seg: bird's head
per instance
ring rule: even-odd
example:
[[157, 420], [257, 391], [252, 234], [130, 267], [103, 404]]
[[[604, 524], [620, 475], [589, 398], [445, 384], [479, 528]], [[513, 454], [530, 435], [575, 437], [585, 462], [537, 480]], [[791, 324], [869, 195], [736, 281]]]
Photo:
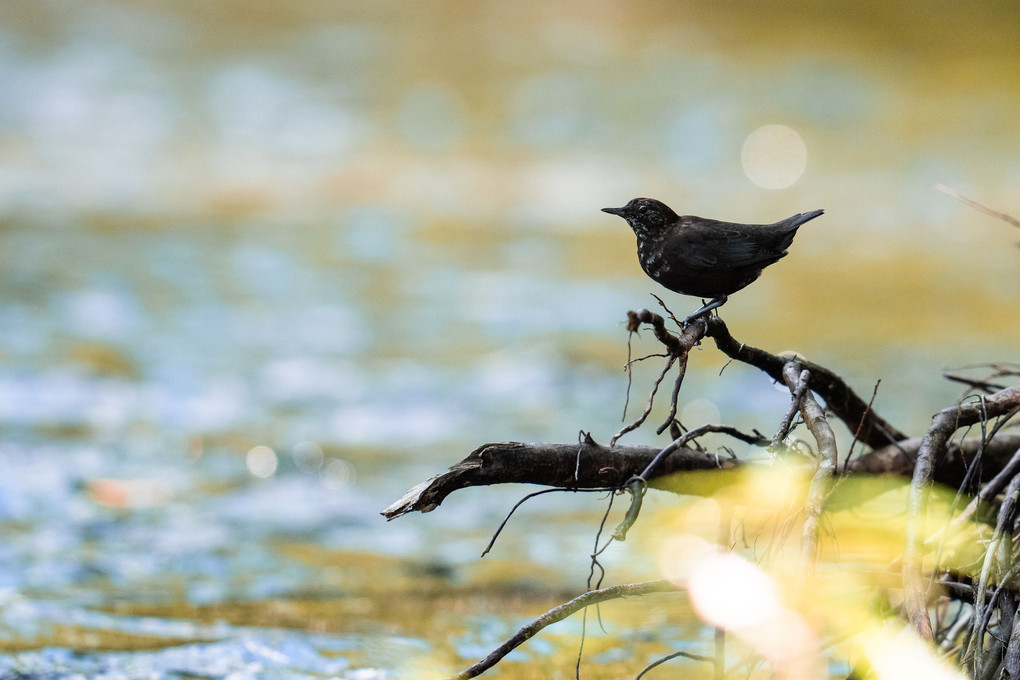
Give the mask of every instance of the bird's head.
[[622, 217], [626, 220], [633, 230], [640, 235], [648, 235], [653, 236], [663, 231], [674, 224], [679, 216], [670, 208], [658, 200], [646, 198], [635, 198], [626, 205], [620, 208], [603, 208], [602, 211]]

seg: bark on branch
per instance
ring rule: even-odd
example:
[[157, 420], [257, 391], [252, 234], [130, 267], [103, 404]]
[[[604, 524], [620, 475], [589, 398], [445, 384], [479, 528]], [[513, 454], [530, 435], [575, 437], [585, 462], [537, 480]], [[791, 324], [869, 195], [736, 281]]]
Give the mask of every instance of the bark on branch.
[[[981, 481], [986, 481], [1005, 468], [1020, 445], [1020, 434], [1000, 433], [984, 444], [980, 438], [970, 438], [948, 445], [936, 459], [932, 480], [953, 488], [958, 487], [962, 482], [970, 462], [980, 450], [984, 462]], [[877, 449], [851, 460], [846, 469], [849, 474], [911, 476], [923, 442], [923, 438], [910, 438], [888, 446]]]
[[[522, 483], [569, 489], [620, 488], [646, 468], [662, 450], [658, 447], [638, 446], [617, 446], [612, 448], [588, 442], [581, 446], [581, 462], [578, 479], [574, 479], [579, 447], [575, 444], [533, 444], [513, 442], [484, 444], [446, 471], [415, 486], [382, 513], [389, 520], [411, 512], [431, 512], [451, 493], [463, 488], [508, 483]], [[674, 473], [712, 470], [735, 471], [745, 465], [742, 461], [683, 446], [664, 460], [649, 480], [649, 486], [678, 493], [697, 495], [711, 494], [727, 481], [717, 476], [710, 484], [700, 479], [696, 481]], [[848, 469], [849, 474], [880, 475], [910, 478], [922, 439], [914, 438], [872, 452], [852, 461]], [[933, 480], [951, 487], [958, 486], [966, 470], [967, 462], [983, 447], [980, 439], [967, 439], [949, 447], [935, 469]], [[983, 446], [984, 477], [990, 478], [1007, 465], [1020, 447], [1020, 434], [1000, 434]]]
[[802, 368], [809, 371], [808, 387], [825, 400], [827, 406], [863, 443], [875, 448], [906, 439], [907, 435], [881, 417], [838, 376], [829, 369], [799, 357], [781, 357], [737, 341], [733, 338], [724, 322], [718, 316], [709, 319], [706, 335], [714, 340], [717, 347], [732, 359], [754, 366], [765, 372], [777, 382], [784, 383], [783, 368], [788, 361], [797, 361]]
[[810, 390], [801, 390], [799, 386], [810, 383], [810, 373], [807, 369], [799, 370], [799, 365], [792, 362], [784, 366], [784, 380], [798, 403], [797, 407], [801, 414], [809, 431], [815, 439], [818, 446], [818, 457], [816, 470], [812, 477], [805, 505], [805, 516], [802, 532], [802, 552], [808, 574], [814, 572], [821, 518], [829, 485], [835, 471], [837, 454], [835, 437], [822, 409], [814, 398]]
[[[382, 513], [389, 520], [414, 511], [431, 512], [454, 490], [475, 486], [509, 483], [537, 484], [572, 489], [620, 489], [633, 477], [641, 473], [662, 449], [657, 447], [637, 446], [604, 447], [587, 438], [580, 444], [530, 444], [507, 442], [485, 444], [471, 452], [467, 457], [444, 472], [415, 486]], [[665, 478], [672, 473], [699, 470], [729, 469], [737, 467], [736, 460], [688, 447], [680, 447], [657, 467], [655, 479], [649, 480], [650, 487], [671, 488]]]

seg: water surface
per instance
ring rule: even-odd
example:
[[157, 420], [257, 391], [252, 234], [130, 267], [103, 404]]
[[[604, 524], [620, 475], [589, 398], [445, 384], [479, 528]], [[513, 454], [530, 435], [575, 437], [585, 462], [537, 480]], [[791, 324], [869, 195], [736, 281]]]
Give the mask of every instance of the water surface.
[[[876, 409], [913, 434], [961, 391], [940, 376], [946, 366], [1016, 359], [1019, 233], [933, 189], [940, 182], [995, 208], [1018, 214], [1020, 87], [1016, 5], [992, 2], [969, 7], [894, 4], [594, 3], [197, 3], [9, 3], [0, 8], [0, 429], [0, 636], [2, 672], [14, 677], [396, 677], [467, 666], [528, 618], [583, 590], [603, 501], [588, 495], [537, 499], [512, 522], [490, 557], [477, 557], [521, 489], [468, 489], [431, 514], [386, 524], [377, 513], [411, 487], [489, 440], [574, 441], [580, 428], [605, 441], [617, 430], [625, 399], [626, 310], [654, 305], [624, 224], [598, 210], [646, 194], [687, 213], [740, 221], [769, 221], [821, 206], [827, 214], [804, 229], [788, 258], [727, 304], [723, 315], [738, 339], [775, 351], [796, 350], [843, 373], [866, 396], [881, 377]], [[772, 430], [786, 408], [786, 397], [752, 369], [730, 366], [708, 345], [693, 358], [685, 389], [687, 416]], [[589, 677], [626, 672], [700, 634], [685, 607], [661, 607], [662, 625], [647, 639], [621, 625], [591, 651]], [[749, 137], [765, 125], [784, 125], [803, 141], [803, 168], [765, 189], [742, 152]], [[562, 632], [524, 648], [516, 659], [572, 668], [580, 622], [571, 620]], [[622, 547], [605, 558], [611, 582], [656, 577], [655, 568]], [[658, 368], [637, 371], [631, 417]], [[666, 297], [677, 314], [693, 310], [697, 300]], [[653, 351], [647, 336], [634, 351]]]

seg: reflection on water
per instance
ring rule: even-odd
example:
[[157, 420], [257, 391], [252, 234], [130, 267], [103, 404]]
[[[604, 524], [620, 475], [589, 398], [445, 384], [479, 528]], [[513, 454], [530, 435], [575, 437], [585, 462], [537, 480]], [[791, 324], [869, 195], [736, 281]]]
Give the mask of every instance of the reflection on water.
[[[0, 7], [0, 461], [0, 636], [5, 651], [55, 646], [4, 660], [3, 672], [66, 667], [85, 674], [142, 663], [154, 673], [296, 672], [334, 674], [359, 666], [397, 668], [384, 654], [361, 653], [373, 644], [397, 646], [400, 659], [430, 654], [444, 634], [399, 637], [418, 610], [370, 638], [378, 623], [349, 605], [337, 635], [249, 631], [240, 622], [202, 627], [172, 609], [315, 596], [346, 602], [386, 603], [396, 578], [349, 590], [350, 565], [331, 567], [280, 549], [280, 539], [343, 554], [413, 556], [449, 573], [447, 589], [480, 569], [476, 555], [516, 490], [465, 493], [432, 516], [383, 525], [377, 513], [409, 487], [488, 440], [572, 440], [581, 427], [603, 440], [616, 430], [624, 398], [625, 310], [653, 304], [633, 253], [632, 235], [598, 210], [643, 195], [659, 197], [682, 212], [743, 221], [769, 221], [822, 206], [827, 217], [801, 234], [791, 256], [726, 305], [725, 315], [741, 338], [777, 350], [793, 348], [843, 369], [862, 391], [882, 376], [878, 407], [918, 427], [956, 392], [937, 377], [942, 365], [1008, 358], [1020, 319], [1000, 312], [1018, 296], [1014, 233], [931, 189], [938, 182], [1015, 214], [1018, 179], [1016, 7], [990, 5], [983, 11], [858, 4], [853, 17], [829, 16], [808, 2], [765, 17], [739, 2], [677, 8], [658, 4], [412, 6], [265, 2], [197, 4], [181, 0], [168, 3], [13, 3]], [[727, 422], [766, 428], [785, 410], [785, 397], [748, 371], [729, 368], [707, 347], [689, 371], [689, 413], [716, 413]], [[540, 506], [508, 551], [554, 569], [573, 589], [582, 585], [591, 521], [552, 523], [565, 510], [596, 510], [575, 498]], [[226, 642], [124, 656], [74, 657], [67, 649], [133, 649], [204, 639]], [[494, 628], [469, 644], [488, 647], [513, 627], [493, 608]], [[116, 614], [123, 607], [166, 606], [151, 617]], [[305, 607], [292, 628], [316, 631], [315, 617]], [[932, 401], [904, 403], [900, 395], [923, 393]], [[677, 313], [697, 303], [672, 297]], [[283, 626], [273, 615], [252, 625]]]

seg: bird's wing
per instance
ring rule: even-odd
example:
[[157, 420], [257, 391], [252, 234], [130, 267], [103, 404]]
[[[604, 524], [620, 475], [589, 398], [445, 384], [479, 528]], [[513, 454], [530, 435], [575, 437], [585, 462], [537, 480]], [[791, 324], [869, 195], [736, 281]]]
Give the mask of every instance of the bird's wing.
[[682, 262], [686, 268], [723, 271], [758, 265], [764, 267], [785, 255], [784, 248], [775, 249], [777, 234], [769, 233], [767, 225], [738, 225], [709, 219], [685, 216], [681, 218], [682, 228], [664, 244], [663, 249], [668, 260]]

